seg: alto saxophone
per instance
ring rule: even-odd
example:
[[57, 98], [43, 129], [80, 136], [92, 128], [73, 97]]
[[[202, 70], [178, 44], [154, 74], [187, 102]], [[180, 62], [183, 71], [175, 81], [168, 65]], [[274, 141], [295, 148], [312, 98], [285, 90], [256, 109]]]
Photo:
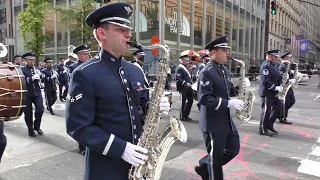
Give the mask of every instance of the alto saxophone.
[[132, 166], [129, 172], [129, 180], [156, 180], [160, 179], [161, 172], [167, 155], [171, 147], [176, 140], [179, 140], [184, 143], [187, 141], [187, 133], [184, 126], [181, 121], [180, 121], [174, 117], [170, 117], [170, 122], [164, 129], [160, 134], [157, 134], [160, 120], [161, 116], [160, 111], [160, 100], [164, 93], [165, 83], [167, 75], [167, 70], [169, 67], [169, 63], [170, 51], [167, 45], [156, 44], [151, 46], [144, 47], [136, 42], [133, 42], [128, 42], [130, 46], [140, 49], [150, 49], [159, 48], [164, 51], [164, 57], [159, 60], [158, 70], [156, 75], [157, 79], [157, 83], [150, 100], [149, 107], [143, 128], [143, 132], [139, 140], [137, 145], [142, 147], [148, 150], [148, 159], [145, 164], [137, 167]]
[[241, 110], [237, 110], [236, 112], [236, 116], [239, 120], [243, 122], [247, 122], [250, 120], [252, 112], [254, 99], [255, 99], [255, 96], [253, 92], [246, 89], [245, 82], [245, 62], [241, 60], [236, 59], [231, 57], [228, 57], [228, 58], [237, 62], [241, 64], [239, 81], [239, 85], [238, 94], [237, 98], [245, 103], [245, 108]]
[[285, 99], [287, 94], [289, 90], [292, 86], [292, 84], [291, 83], [287, 83], [287, 82], [289, 78], [290, 64], [291, 64], [290, 61], [282, 61], [282, 63], [288, 62], [286, 63], [288, 63], [286, 68], [285, 69], [285, 70], [282, 75], [282, 81], [281, 85], [283, 88], [284, 89], [275, 96], [278, 97], [281, 101], [285, 102]]

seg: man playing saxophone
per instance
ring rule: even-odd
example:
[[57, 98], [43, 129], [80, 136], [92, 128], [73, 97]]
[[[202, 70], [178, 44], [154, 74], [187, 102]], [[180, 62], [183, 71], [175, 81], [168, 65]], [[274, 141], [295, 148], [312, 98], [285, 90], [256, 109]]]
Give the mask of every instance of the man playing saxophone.
[[282, 102], [276, 97], [277, 93], [282, 91], [284, 87], [280, 86], [281, 78], [279, 71], [276, 66], [278, 60], [278, 56], [279, 50], [271, 50], [266, 52], [267, 56], [267, 60], [264, 61], [260, 67], [260, 73], [261, 79], [259, 83], [259, 95], [262, 101], [262, 108], [260, 120], [259, 134], [269, 136], [273, 136], [268, 130], [274, 133], [279, 133], [274, 129], [273, 125], [275, 121], [280, 115], [282, 111]]
[[[288, 76], [288, 80], [287, 83], [295, 84], [296, 80], [295, 78], [294, 80], [294, 76], [290, 69], [290, 67], [288, 67], [292, 61], [292, 57], [294, 57], [289, 53], [291, 52], [287, 52], [280, 57], [283, 61], [283, 63], [279, 64], [278, 68], [281, 76], [286, 75], [284, 76]], [[283, 113], [279, 113], [281, 114], [279, 118], [281, 124], [282, 123], [287, 124], [291, 124], [293, 123], [287, 120], [288, 115], [288, 111], [295, 103], [295, 97], [294, 92], [292, 86], [288, 89], [288, 90], [286, 95], [283, 109]], [[287, 71], [288, 69], [288, 73]]]
[[[212, 179], [219, 180], [223, 180], [223, 171], [222, 166], [226, 164], [234, 158], [238, 154], [240, 147], [239, 135], [235, 125], [230, 115], [230, 109], [242, 110], [245, 106], [245, 104], [242, 100], [229, 98], [237, 95], [237, 89], [232, 82], [229, 70], [223, 65], [228, 61], [229, 49], [228, 40], [227, 36], [223, 36], [206, 45], [205, 49], [209, 50], [212, 58], [208, 65], [203, 68], [199, 75], [198, 86], [198, 98], [200, 106], [200, 120], [199, 125], [204, 137], [205, 143], [207, 149], [208, 155], [199, 160], [199, 166], [195, 166], [195, 171], [205, 180]], [[249, 87], [249, 82], [246, 81], [245, 86]]]
[[[138, 166], [145, 163], [147, 158], [146, 153], [146, 149], [136, 145], [142, 132], [142, 114], [147, 112], [149, 104], [148, 92], [144, 87], [144, 75], [140, 69], [131, 63], [126, 61], [122, 58], [122, 54], [128, 51], [129, 47], [127, 43], [132, 36], [130, 32], [131, 28], [129, 19], [134, 9], [128, 3], [113, 3], [102, 7], [94, 11], [87, 16], [86, 23], [94, 29], [93, 33], [101, 49], [99, 55], [81, 64], [73, 71], [66, 103], [66, 119], [67, 133], [77, 141], [86, 147], [86, 161], [84, 177], [85, 180], [128, 180], [129, 170], [132, 166]], [[160, 104], [160, 111], [168, 110], [170, 106], [169, 102], [164, 102], [164, 104]]]

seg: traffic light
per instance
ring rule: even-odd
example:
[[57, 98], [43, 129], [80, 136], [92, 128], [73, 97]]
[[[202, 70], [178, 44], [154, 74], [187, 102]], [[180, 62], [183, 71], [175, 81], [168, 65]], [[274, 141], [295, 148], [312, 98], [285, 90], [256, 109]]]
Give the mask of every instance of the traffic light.
[[274, 15], [277, 13], [276, 5], [276, 1], [274, 0], [271, 2], [271, 14]]
[[109, 0], [95, 0], [95, 2], [99, 3], [103, 2], [101, 3], [107, 3], [111, 1]]

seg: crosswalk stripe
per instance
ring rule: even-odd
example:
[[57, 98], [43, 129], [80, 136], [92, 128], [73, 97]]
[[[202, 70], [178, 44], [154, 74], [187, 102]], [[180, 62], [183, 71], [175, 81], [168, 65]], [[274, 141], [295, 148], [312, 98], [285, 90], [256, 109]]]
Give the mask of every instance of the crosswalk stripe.
[[319, 169], [320, 165], [320, 162], [313, 161], [311, 160], [305, 159], [301, 161], [301, 165], [299, 166], [298, 171], [300, 173], [302, 173], [315, 176], [320, 177], [320, 173]]
[[317, 142], [320, 143], [320, 137]]
[[[311, 155], [316, 156], [320, 156], [320, 146], [316, 146], [311, 153]], [[320, 166], [319, 165], [319, 167], [320, 167]]]

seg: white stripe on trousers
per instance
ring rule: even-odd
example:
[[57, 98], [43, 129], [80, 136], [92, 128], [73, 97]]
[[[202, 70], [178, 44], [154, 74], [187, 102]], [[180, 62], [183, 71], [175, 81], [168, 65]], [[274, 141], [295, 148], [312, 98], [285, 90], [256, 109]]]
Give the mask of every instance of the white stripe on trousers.
[[264, 131], [264, 123], [266, 115], [267, 103], [267, 97], [265, 97], [265, 101], [264, 112], [264, 116], [262, 122], [262, 133], [266, 133]]
[[214, 149], [214, 140], [212, 136], [212, 133], [209, 133], [210, 139], [211, 148], [210, 153], [210, 164], [211, 168], [210, 166], [211, 175], [211, 179], [214, 180], [214, 177], [213, 172], [214, 174], [213, 169], [213, 161], [214, 153], [213, 155]]

